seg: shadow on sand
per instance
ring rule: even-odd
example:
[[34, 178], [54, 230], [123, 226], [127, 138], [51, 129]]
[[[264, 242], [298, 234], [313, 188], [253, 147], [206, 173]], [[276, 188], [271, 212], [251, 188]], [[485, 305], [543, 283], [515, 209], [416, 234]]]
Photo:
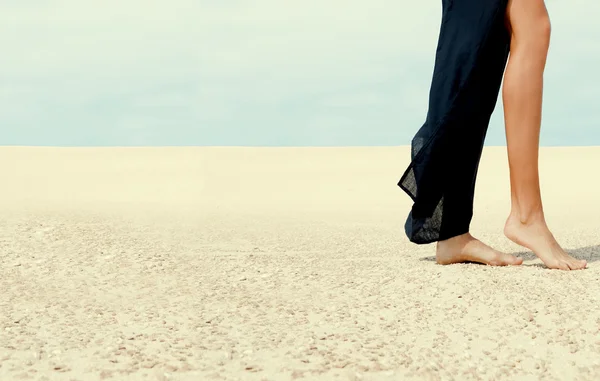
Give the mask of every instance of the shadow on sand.
[[[565, 249], [567, 253], [574, 257], [578, 259], [583, 259], [590, 263], [600, 261], [600, 245], [595, 245], [593, 246], [588, 246], [576, 249]], [[512, 255], [523, 258], [524, 261], [530, 261], [538, 258], [532, 252], [528, 251], [520, 251], [511, 253]], [[422, 261], [426, 261], [435, 262], [435, 256], [425, 257], [419, 259]], [[541, 267], [545, 268], [547, 266], [537, 263], [539, 264], [523, 264], [526, 266], [530, 266]]]

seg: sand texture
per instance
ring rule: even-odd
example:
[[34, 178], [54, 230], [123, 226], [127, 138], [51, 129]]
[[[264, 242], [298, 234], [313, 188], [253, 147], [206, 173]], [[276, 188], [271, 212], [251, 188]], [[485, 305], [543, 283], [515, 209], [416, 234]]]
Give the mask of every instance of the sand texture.
[[404, 236], [403, 225], [411, 200], [395, 185], [408, 162], [409, 148], [36, 148], [0, 147], [0, 380], [282, 380], [600, 380], [600, 211], [598, 171], [600, 148], [545, 148], [541, 150], [542, 187], [548, 222], [560, 242], [575, 256], [589, 260], [589, 269], [577, 273], [547, 270], [540, 261], [502, 236], [502, 227], [510, 209], [506, 148], [485, 148], [477, 188], [473, 234], [497, 248], [525, 257], [522, 267], [496, 268], [472, 264], [440, 266], [434, 262], [434, 246], [414, 246]]

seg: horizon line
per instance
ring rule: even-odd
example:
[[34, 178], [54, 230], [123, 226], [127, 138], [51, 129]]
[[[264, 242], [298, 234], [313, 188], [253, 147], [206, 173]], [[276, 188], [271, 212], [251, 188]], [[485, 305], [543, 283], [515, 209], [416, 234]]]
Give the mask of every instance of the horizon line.
[[[221, 148], [254, 148], [271, 149], [292, 148], [296, 149], [303, 148], [335, 149], [352, 148], [411, 148], [409, 143], [404, 145], [352, 145], [338, 146], [316, 145], [300, 145], [296, 146], [290, 145], [282, 145], [278, 146], [272, 145], [186, 145], [100, 145], [96, 146], [92, 145], [0, 145], [0, 149], [9, 148], [49, 148], [72, 149], [88, 148], [92, 149], [131, 148]], [[596, 145], [540, 145], [539, 148], [600, 148], [600, 144]], [[508, 145], [485, 145], [484, 148], [506, 148]]]

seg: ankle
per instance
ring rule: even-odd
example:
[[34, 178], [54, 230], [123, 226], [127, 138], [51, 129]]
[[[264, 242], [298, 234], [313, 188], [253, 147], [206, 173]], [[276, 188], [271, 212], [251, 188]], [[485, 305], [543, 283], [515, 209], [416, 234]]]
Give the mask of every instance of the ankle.
[[546, 224], [544, 215], [543, 210], [541, 208], [534, 210], [525, 212], [517, 210], [512, 210], [509, 217], [508, 222], [512, 223], [516, 223], [520, 225], [527, 226], [533, 225]]
[[473, 238], [469, 232], [463, 234], [452, 237], [445, 240], [439, 241], [437, 243], [438, 246], [443, 245], [441, 246], [448, 245], [454, 245], [466, 242]]

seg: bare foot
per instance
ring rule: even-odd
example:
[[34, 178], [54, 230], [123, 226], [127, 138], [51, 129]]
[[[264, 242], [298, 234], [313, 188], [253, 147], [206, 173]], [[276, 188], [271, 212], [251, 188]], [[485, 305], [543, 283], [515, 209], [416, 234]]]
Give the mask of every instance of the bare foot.
[[507, 220], [504, 231], [506, 236], [512, 241], [533, 251], [549, 269], [574, 270], [579, 270], [587, 267], [587, 262], [584, 260], [579, 260], [569, 255], [563, 250], [550, 231], [543, 218], [538, 218], [528, 223], [522, 223], [518, 217], [511, 215]]
[[474, 238], [471, 234], [467, 233], [447, 240], [438, 242], [436, 253], [436, 260], [438, 264], [446, 265], [450, 264], [468, 262], [474, 262], [494, 266], [498, 266], [519, 265], [523, 262], [522, 258], [518, 258], [511, 255], [502, 253], [486, 245], [480, 241]]

